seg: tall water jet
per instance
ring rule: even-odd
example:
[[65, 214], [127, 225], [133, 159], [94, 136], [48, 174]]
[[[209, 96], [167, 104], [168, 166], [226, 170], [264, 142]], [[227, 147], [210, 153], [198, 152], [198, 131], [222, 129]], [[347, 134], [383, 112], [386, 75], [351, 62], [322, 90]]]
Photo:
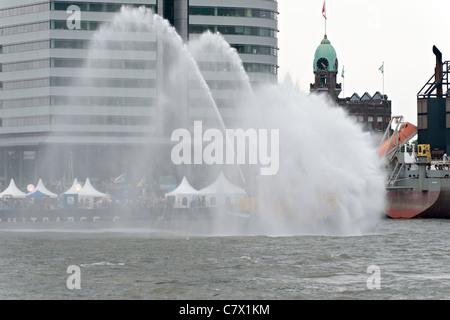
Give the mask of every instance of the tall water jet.
[[[251, 86], [238, 55], [219, 35], [207, 33], [185, 45], [172, 27], [159, 16], [146, 9], [131, 9], [123, 8], [112, 23], [101, 28], [95, 37], [85, 74], [80, 78], [86, 82], [99, 78], [127, 78], [127, 74], [106, 66], [100, 75], [97, 71], [95, 63], [101, 58], [116, 64], [118, 59], [104, 56], [102, 49], [122, 40], [139, 45], [150, 41], [156, 48], [149, 56], [137, 58], [151, 62], [151, 67], [139, 73], [143, 84], [149, 84], [139, 89], [131, 88], [130, 95], [144, 95], [153, 98], [154, 103], [132, 111], [136, 116], [149, 115], [149, 122], [142, 139], [151, 142], [143, 153], [157, 151], [159, 145], [172, 146], [170, 133], [177, 129], [184, 129], [195, 133], [195, 122], [201, 122], [205, 128], [215, 128], [221, 131], [225, 128], [240, 128], [266, 134], [276, 131], [278, 139], [271, 141], [269, 150], [265, 150], [275, 168], [272, 175], [261, 175], [261, 163], [245, 162], [237, 166], [244, 171], [247, 196], [241, 201], [246, 202], [255, 218], [243, 229], [224, 213], [213, 231], [220, 233], [240, 232], [276, 235], [293, 234], [358, 234], [370, 231], [376, 226], [384, 206], [384, 179], [375, 150], [369, 137], [343, 110], [322, 96], [306, 95], [290, 85], [269, 84], [255, 88]], [[172, 170], [178, 172], [178, 182], [185, 176], [198, 189], [212, 182], [219, 172], [236, 170], [236, 162], [230, 165], [219, 161], [214, 165], [192, 163], [176, 166], [165, 148], [156, 170]], [[248, 147], [258, 151], [259, 156], [263, 155], [259, 141], [251, 143], [247, 137]], [[126, 104], [106, 111], [124, 112]], [[239, 182], [239, 176], [228, 174], [228, 178], [234, 182]], [[130, 61], [137, 60], [132, 54], [137, 50], [130, 50]], [[245, 160], [251, 156], [248, 149]], [[99, 90], [97, 85], [91, 90]]]
[[[170, 162], [171, 133], [178, 128], [186, 128], [193, 132], [193, 119], [202, 120], [204, 127], [222, 127], [221, 120], [211, 93], [196, 64], [176, 30], [164, 19], [145, 7], [129, 8], [124, 6], [111, 22], [103, 24], [93, 36], [86, 64], [78, 76], [79, 82], [73, 86], [87, 87], [80, 93], [101, 96], [114, 96], [115, 92], [101, 84], [105, 82], [114, 82], [112, 86], [120, 87], [130, 99], [107, 106], [102, 110], [84, 109], [88, 113], [101, 112], [95, 116], [107, 118], [114, 114], [139, 118], [141, 126], [132, 125], [123, 127], [130, 135], [138, 136], [130, 143], [139, 146], [124, 156], [137, 161], [151, 157], [156, 152], [159, 158], [150, 162], [152, 164], [157, 163], [160, 174], [172, 174], [175, 170], [180, 177], [184, 174], [195, 180], [204, 180], [195, 173], [209, 170], [192, 166], [175, 167]], [[134, 103], [133, 98], [146, 99], [147, 103]], [[137, 171], [146, 170], [144, 161]], [[141, 144], [147, 144], [147, 148], [138, 148]], [[75, 100], [79, 98], [80, 90], [75, 95]], [[81, 111], [73, 109], [75, 113]]]
[[[234, 125], [245, 128], [276, 129], [280, 131], [279, 173], [274, 176], [259, 176], [252, 166], [244, 166], [247, 175], [254, 178], [247, 180], [251, 201], [255, 201], [261, 224], [253, 232], [281, 234], [313, 233], [346, 234], [362, 233], [372, 229], [379, 219], [384, 205], [384, 177], [369, 133], [364, 133], [357, 123], [348, 117], [344, 110], [334, 104], [324, 96], [305, 95], [288, 83], [281, 85], [267, 85], [251, 89], [248, 78], [243, 74], [242, 63], [238, 56], [220, 36], [206, 33], [189, 46], [197, 62], [201, 65], [204, 60], [216, 60], [216, 66], [221, 66], [224, 60], [228, 62], [230, 78], [241, 83], [238, 89], [227, 88], [232, 92], [230, 96], [236, 108]], [[223, 221], [224, 229], [232, 230], [233, 226], [227, 225]], [[204, 71], [204, 76], [209, 77], [208, 72]]]
[[[311, 95], [307, 96], [288, 84], [283, 86], [266, 86], [254, 92], [257, 102], [265, 116], [266, 126], [280, 128], [280, 170], [277, 176], [265, 178], [257, 190], [258, 204], [266, 220], [271, 222], [264, 226], [276, 233], [358, 234], [371, 231], [379, 220], [384, 206], [384, 176], [378, 159], [368, 133], [364, 133], [356, 123], [348, 117], [344, 110], [334, 105], [324, 96]], [[274, 218], [279, 206], [284, 207], [283, 217]]]
[[[255, 104], [247, 102], [253, 94], [249, 78], [244, 69], [243, 64], [236, 50], [230, 46], [220, 34], [208, 31], [196, 37], [192, 37], [188, 45], [188, 49], [195, 60], [204, 78], [215, 101], [217, 114], [216, 115], [220, 122], [227, 145], [234, 144], [230, 137], [226, 133], [226, 128], [244, 128], [244, 129], [261, 127], [261, 123], [260, 114], [257, 109], [250, 110]], [[240, 184], [245, 188], [247, 183], [244, 171], [245, 163], [241, 163], [235, 168], [241, 176]], [[234, 153], [235, 163], [237, 163], [236, 154], [236, 150], [232, 148], [232, 152]], [[220, 171], [227, 170], [220, 167]]]

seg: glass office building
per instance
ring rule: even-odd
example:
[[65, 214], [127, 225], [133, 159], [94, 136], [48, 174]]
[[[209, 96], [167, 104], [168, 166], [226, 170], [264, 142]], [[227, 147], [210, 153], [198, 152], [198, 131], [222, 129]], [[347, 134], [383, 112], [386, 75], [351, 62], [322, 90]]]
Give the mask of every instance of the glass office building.
[[75, 177], [82, 180], [88, 176], [94, 182], [108, 181], [125, 172], [141, 177], [152, 164], [158, 164], [168, 160], [154, 151], [165, 142], [158, 104], [158, 47], [156, 35], [141, 37], [125, 36], [118, 41], [110, 40], [105, 56], [90, 61], [95, 73], [87, 80], [79, 73], [85, 63], [94, 34], [102, 24], [111, 21], [123, 4], [134, 7], [146, 6], [169, 20], [185, 40], [193, 39], [205, 31], [220, 32], [231, 46], [237, 50], [252, 84], [277, 81], [277, 2], [269, 0], [226, 1], [206, 0], [46, 1], [32, 0], [0, 1], [0, 182], [4, 187], [12, 177], [22, 186], [42, 178], [52, 184], [68, 184]]
[[221, 0], [190, 0], [189, 15], [189, 28], [190, 38], [207, 30], [221, 33], [230, 45], [236, 49], [242, 59], [244, 68], [253, 83], [271, 81], [276, 82], [278, 65], [277, 56], [278, 47], [277, 36], [278, 31], [277, 14], [277, 1], [269, 0], [219, 1]]

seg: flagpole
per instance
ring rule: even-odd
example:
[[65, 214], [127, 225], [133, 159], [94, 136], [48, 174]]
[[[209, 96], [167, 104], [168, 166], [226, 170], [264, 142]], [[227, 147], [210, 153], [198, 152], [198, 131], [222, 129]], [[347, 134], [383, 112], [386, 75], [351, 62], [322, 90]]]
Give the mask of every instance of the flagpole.
[[385, 92], [384, 87], [384, 60], [382, 64], [382, 65], [379, 69], [382, 73], [382, 85], [383, 97], [384, 95], [384, 90]]

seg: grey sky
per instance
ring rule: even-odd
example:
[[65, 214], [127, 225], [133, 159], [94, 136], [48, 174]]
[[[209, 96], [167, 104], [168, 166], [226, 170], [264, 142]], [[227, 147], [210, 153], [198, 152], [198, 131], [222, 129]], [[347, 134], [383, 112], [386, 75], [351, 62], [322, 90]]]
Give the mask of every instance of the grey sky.
[[[392, 115], [404, 115], [406, 121], [417, 124], [416, 105], [416, 94], [434, 73], [435, 59], [431, 46], [436, 45], [443, 55], [443, 61], [450, 60], [450, 0], [327, 0], [327, 36], [336, 50], [339, 62], [338, 82], [343, 83], [346, 97], [356, 92], [361, 95], [368, 91], [372, 96], [376, 91], [383, 92], [383, 78], [379, 69], [383, 62], [385, 66], [384, 91], [392, 102]], [[302, 91], [309, 92], [309, 84], [314, 81], [313, 64], [314, 52], [325, 34], [324, 19], [322, 13], [323, 0], [279, 0], [279, 80], [282, 81], [289, 75]], [[343, 66], [345, 66], [345, 78], [340, 77]]]

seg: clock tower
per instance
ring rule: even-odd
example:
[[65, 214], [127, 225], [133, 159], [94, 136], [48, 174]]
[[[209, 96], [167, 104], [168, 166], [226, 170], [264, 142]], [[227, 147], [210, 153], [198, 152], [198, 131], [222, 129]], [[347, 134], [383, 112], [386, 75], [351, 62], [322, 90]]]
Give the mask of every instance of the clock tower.
[[337, 55], [335, 50], [328, 39], [326, 34], [317, 49], [316, 48], [313, 64], [313, 68], [315, 76], [315, 82], [310, 85], [310, 92], [323, 92], [328, 93], [336, 101], [341, 91], [341, 84], [337, 84], [338, 62]]

